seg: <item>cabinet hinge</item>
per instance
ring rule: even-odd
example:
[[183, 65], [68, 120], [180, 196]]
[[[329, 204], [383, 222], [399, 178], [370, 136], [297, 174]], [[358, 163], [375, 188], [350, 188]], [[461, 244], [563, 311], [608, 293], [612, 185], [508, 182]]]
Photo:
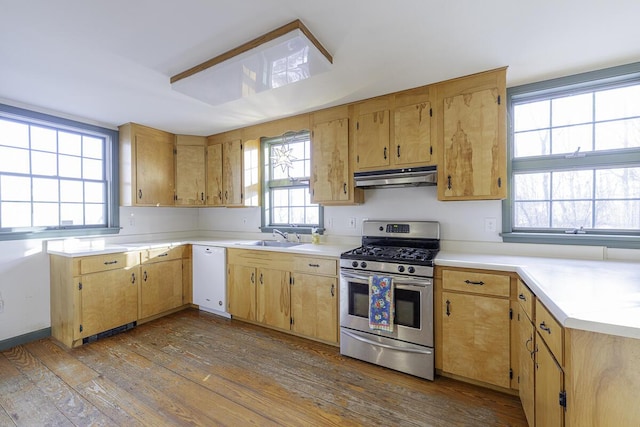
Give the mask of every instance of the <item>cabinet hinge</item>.
[[79, 282], [78, 286], [78, 290], [82, 290], [82, 286], [83, 287], [81, 282]]
[[293, 285], [294, 283], [294, 281], [293, 276], [290, 276], [290, 280], [288, 281], [290, 281], [290, 285]]
[[513, 369], [510, 368], [509, 371], [509, 377], [511, 381], [513, 378]]
[[79, 325], [79, 332], [83, 332], [83, 326], [81, 325]]
[[513, 319], [513, 309], [510, 308], [509, 311], [509, 318], [510, 320]]
[[357, 163], [359, 163], [359, 155], [357, 155], [356, 160]]
[[290, 325], [293, 325], [294, 324], [294, 320], [291, 316], [290, 321]]
[[497, 101], [498, 105], [502, 104], [501, 103], [501, 95], [499, 95]]
[[432, 110], [432, 108], [430, 108], [429, 114], [430, 112], [430, 117], [433, 117]]
[[175, 156], [177, 153], [177, 149], [174, 148], [173, 153]]
[[567, 405], [567, 400], [566, 391], [561, 391], [559, 394], [559, 405], [566, 409]]

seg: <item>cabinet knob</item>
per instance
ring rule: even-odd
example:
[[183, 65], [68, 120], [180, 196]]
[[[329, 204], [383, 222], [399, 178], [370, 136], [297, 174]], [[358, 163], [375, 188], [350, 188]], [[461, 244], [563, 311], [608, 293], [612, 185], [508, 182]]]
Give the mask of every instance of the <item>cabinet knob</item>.
[[139, 189], [138, 194], [139, 199], [142, 199], [142, 191], [143, 190]]
[[519, 299], [525, 301], [526, 301], [526, 296], [522, 293], [521, 292], [518, 296]]

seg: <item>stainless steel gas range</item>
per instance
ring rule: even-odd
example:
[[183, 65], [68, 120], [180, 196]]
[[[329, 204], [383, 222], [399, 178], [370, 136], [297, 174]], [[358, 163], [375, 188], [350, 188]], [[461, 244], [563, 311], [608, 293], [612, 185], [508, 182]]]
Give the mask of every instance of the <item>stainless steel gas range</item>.
[[[345, 355], [431, 380], [434, 380], [433, 284], [433, 273], [434, 259], [439, 249], [440, 230], [439, 223], [426, 221], [393, 221], [369, 220], [363, 222], [362, 246], [342, 254], [340, 259], [340, 352]], [[390, 279], [393, 287], [393, 297], [392, 332], [371, 327], [370, 310], [370, 284], [373, 277]]]

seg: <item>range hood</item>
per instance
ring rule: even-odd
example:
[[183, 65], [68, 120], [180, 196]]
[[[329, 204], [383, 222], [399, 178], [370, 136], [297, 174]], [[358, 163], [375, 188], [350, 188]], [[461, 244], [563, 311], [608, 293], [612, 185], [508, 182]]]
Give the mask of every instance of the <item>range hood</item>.
[[376, 171], [358, 172], [354, 173], [355, 186], [359, 188], [384, 188], [435, 185], [437, 184], [437, 170], [436, 166], [420, 167]]

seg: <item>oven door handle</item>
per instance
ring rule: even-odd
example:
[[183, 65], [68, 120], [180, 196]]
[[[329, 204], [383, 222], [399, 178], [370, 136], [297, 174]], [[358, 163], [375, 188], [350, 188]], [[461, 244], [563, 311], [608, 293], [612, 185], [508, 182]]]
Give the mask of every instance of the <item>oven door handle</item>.
[[342, 271], [341, 270], [340, 275], [346, 278], [358, 280], [360, 280], [368, 283], [369, 279], [369, 276], [357, 274], [349, 272]]
[[[401, 277], [391, 274], [382, 274], [382, 275], [393, 278], [394, 287], [398, 289], [405, 289], [422, 288], [433, 285], [432, 279], [411, 277]], [[370, 275], [362, 275], [343, 270], [339, 273], [343, 278], [356, 280], [365, 283], [369, 283], [369, 279]]]
[[428, 354], [432, 354], [434, 351], [426, 349], [425, 350], [419, 349], [407, 348], [397, 347], [386, 344], [380, 343], [363, 337], [342, 329], [340, 332], [356, 340], [379, 347], [389, 349], [396, 351], [400, 351], [409, 353]]

